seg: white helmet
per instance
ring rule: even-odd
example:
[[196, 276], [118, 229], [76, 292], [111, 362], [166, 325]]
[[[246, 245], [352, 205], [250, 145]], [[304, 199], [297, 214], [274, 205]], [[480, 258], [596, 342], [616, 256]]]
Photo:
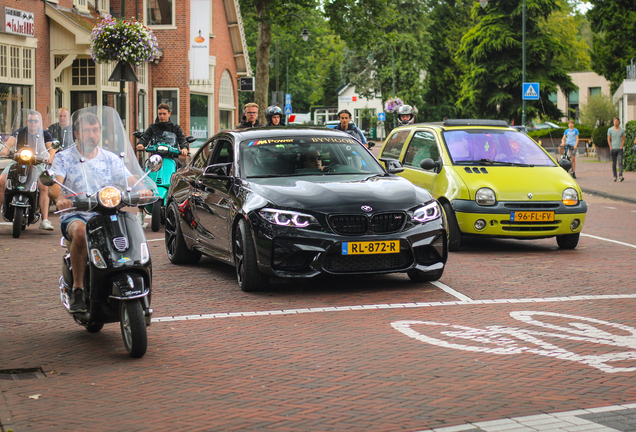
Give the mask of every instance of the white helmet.
[[[397, 113], [398, 115], [398, 122], [399, 126], [403, 126], [405, 125], [412, 124], [414, 121], [414, 112], [413, 108], [409, 105], [403, 105], [401, 106], [400, 106]], [[409, 115], [409, 119], [407, 120], [402, 120], [402, 115]]]

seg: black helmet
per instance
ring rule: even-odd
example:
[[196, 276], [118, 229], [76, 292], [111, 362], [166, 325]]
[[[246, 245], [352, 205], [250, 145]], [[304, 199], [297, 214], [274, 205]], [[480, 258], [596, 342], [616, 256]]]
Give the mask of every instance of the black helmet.
[[[414, 112], [413, 108], [409, 105], [403, 105], [401, 106], [400, 106], [397, 113], [398, 115], [398, 122], [399, 126], [403, 126], [405, 125], [412, 124], [414, 121]], [[410, 116], [408, 120], [404, 121], [401, 118], [402, 115], [408, 115]]]
[[282, 125], [283, 112], [280, 107], [276, 106], [277, 105], [273, 105], [268, 107], [265, 111], [265, 115], [268, 123], [271, 123], [271, 117], [275, 115], [279, 115], [281, 119], [281, 123]]

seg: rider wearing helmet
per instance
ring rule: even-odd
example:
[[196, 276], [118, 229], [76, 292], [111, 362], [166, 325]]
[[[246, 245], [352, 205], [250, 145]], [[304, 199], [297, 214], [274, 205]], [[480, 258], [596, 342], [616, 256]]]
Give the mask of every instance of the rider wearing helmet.
[[398, 122], [399, 126], [403, 126], [414, 123], [414, 111], [412, 106], [408, 105], [401, 105], [398, 110]]
[[285, 126], [284, 121], [282, 118], [282, 112], [281, 108], [275, 105], [271, 105], [266, 109], [265, 114], [267, 121], [266, 126]]

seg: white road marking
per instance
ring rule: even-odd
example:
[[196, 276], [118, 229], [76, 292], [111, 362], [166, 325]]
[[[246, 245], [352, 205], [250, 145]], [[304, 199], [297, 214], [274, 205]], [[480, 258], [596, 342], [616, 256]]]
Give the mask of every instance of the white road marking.
[[155, 239], [145, 240], [148, 242], [160, 241], [164, 241], [166, 239], [162, 238], [158, 238], [160, 239]]
[[617, 209], [614, 207], [604, 206], [604, 208], [611, 209]]
[[[630, 362], [636, 359], [636, 328], [621, 324], [580, 316], [550, 312], [528, 311], [514, 311], [509, 313], [511, 317], [525, 323], [552, 330], [551, 332], [523, 329], [498, 325], [487, 326], [483, 329], [430, 321], [405, 320], [392, 322], [391, 326], [405, 335], [422, 342], [441, 347], [466, 351], [502, 355], [508, 355], [529, 353], [576, 362], [596, 368], [606, 373], [636, 372], [636, 367], [612, 366], [611, 362]], [[597, 345], [603, 345], [628, 349], [620, 352], [607, 352], [605, 348], [599, 349], [600, 354], [596, 355], [589, 353], [582, 355], [570, 351], [558, 345], [558, 340], [585, 342]], [[562, 319], [564, 325], [559, 325], [539, 320], [540, 316]], [[457, 343], [457, 340], [471, 342], [470, 345]], [[423, 333], [435, 333], [436, 338]], [[593, 325], [607, 326], [603, 329], [598, 328]], [[542, 340], [548, 336], [553, 342]], [[609, 333], [608, 328], [612, 328], [616, 333]], [[413, 329], [417, 325], [420, 331]]]
[[436, 302], [421, 302], [390, 304], [361, 305], [307, 308], [278, 310], [234, 312], [207, 314], [199, 314], [183, 316], [173, 316], [152, 318], [152, 322], [170, 322], [209, 319], [231, 318], [255, 316], [292, 315], [306, 313], [341, 312], [363, 310], [396, 309], [433, 307], [442, 307], [466, 305], [480, 305], [528, 303], [543, 303], [573, 301], [605, 300], [620, 299], [636, 299], [636, 294], [618, 294], [616, 295], [599, 295], [538, 298], [510, 299], [493, 299], [462, 301]]
[[473, 300], [469, 297], [457, 291], [438, 281], [432, 281], [431, 284], [441, 289], [447, 293], [457, 298], [461, 301], [468, 302], [472, 302]]
[[583, 233], [581, 233], [581, 236], [588, 237], [609, 242], [611, 242], [625, 246], [629, 247], [636, 248], [636, 245], [631, 244], [614, 240], [596, 236]]
[[11, 226], [13, 225], [12, 222], [0, 222], [0, 225]]

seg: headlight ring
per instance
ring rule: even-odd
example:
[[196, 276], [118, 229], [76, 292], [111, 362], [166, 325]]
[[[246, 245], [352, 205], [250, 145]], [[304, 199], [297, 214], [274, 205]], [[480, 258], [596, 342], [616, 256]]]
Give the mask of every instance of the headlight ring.
[[260, 216], [271, 224], [282, 226], [289, 226], [299, 228], [303, 228], [312, 225], [319, 225], [318, 221], [311, 215], [299, 212], [283, 210], [269, 208], [265, 208], [259, 211]]
[[113, 186], [107, 186], [98, 191], [98, 199], [100, 204], [105, 207], [109, 208], [113, 208], [117, 206], [121, 203], [121, 193], [119, 189]]
[[425, 223], [437, 219], [441, 216], [441, 210], [439, 205], [436, 200], [418, 208], [413, 211], [413, 220], [418, 221], [416, 222]]

